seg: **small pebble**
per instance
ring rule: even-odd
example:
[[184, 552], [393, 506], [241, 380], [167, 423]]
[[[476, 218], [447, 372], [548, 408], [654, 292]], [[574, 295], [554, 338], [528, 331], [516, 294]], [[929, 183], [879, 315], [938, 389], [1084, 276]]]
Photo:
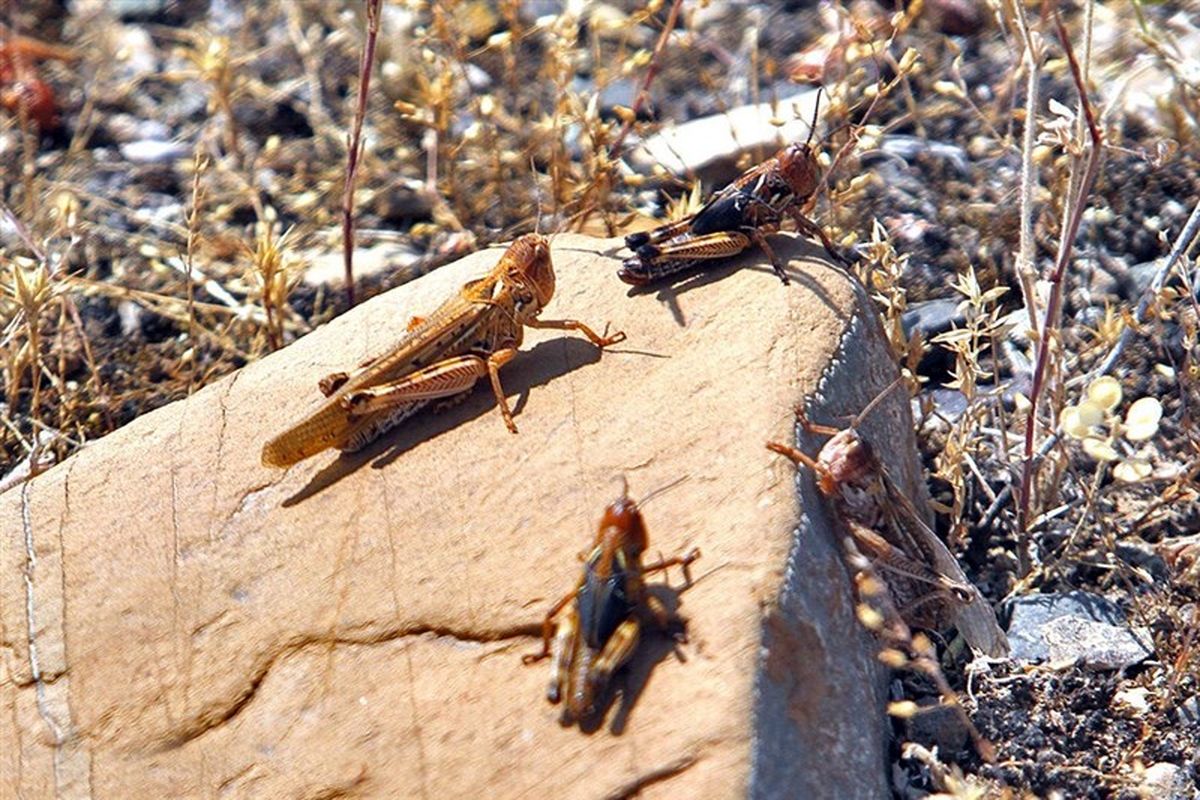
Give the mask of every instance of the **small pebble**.
[[1144, 687], [1132, 687], [1116, 692], [1113, 697], [1113, 704], [1133, 715], [1146, 714], [1152, 709], [1149, 700], [1149, 690]]
[[120, 146], [121, 155], [130, 162], [141, 164], [154, 164], [171, 162], [186, 157], [190, 150], [185, 144], [171, 141], [141, 140], [125, 143]]
[[1194, 800], [1197, 794], [1186, 770], [1179, 766], [1168, 762], [1160, 762], [1146, 768], [1142, 777], [1142, 788], [1146, 794], [1142, 796], [1155, 798], [1159, 800]]

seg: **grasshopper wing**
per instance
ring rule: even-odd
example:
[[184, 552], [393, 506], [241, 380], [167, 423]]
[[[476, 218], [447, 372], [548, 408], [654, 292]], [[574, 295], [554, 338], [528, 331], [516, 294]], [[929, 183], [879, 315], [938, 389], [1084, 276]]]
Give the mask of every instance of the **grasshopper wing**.
[[973, 599], [959, 607], [954, 617], [955, 624], [970, 646], [993, 658], [1002, 658], [1008, 656], [1009, 644], [990, 604], [967, 578], [958, 561], [949, 549], [924, 521], [909, 499], [884, 472], [883, 481], [888, 499], [889, 523], [901, 533], [904, 539], [913, 543], [920, 552], [910, 554], [916, 557], [920, 556], [938, 572], [955, 583], [967, 588]]

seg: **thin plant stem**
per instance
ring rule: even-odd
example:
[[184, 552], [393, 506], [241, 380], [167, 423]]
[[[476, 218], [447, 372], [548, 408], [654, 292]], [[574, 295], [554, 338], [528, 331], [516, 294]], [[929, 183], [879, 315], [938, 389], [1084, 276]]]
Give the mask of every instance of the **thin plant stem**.
[[367, 37], [360, 64], [360, 78], [357, 93], [356, 110], [352, 129], [348, 142], [348, 151], [342, 208], [343, 226], [343, 256], [347, 303], [352, 308], [355, 303], [355, 294], [353, 274], [354, 228], [354, 190], [358, 164], [362, 149], [361, 138], [362, 128], [366, 114], [372, 68], [380, 24], [380, 9], [382, 0], [365, 0], [367, 16]]
[[668, 38], [675, 25], [683, 0], [673, 0], [666, 22], [657, 41], [629, 115], [609, 148], [609, 158], [614, 161], [618, 158], [621, 148], [633, 125], [638, 113], [649, 97], [649, 88], [659, 69], [661, 54]]
[[1039, 98], [1039, 67], [1042, 55], [1029, 29], [1023, 3], [1013, 4], [1024, 51], [1023, 60], [1027, 76], [1026, 99], [1026, 110], [1022, 143], [1022, 165], [1020, 181], [1020, 212], [1019, 247], [1016, 262], [1016, 269], [1023, 300], [1032, 330], [1038, 331], [1036, 290], [1036, 270], [1034, 262], [1033, 203], [1035, 172], [1033, 153], [1036, 142], [1036, 116]]
[[[1051, 351], [1060, 321], [1065, 273], [1073, 252], [1073, 244], [1082, 221], [1083, 211], [1099, 170], [1103, 141], [1087, 93], [1080, 68], [1061, 18], [1056, 14], [1055, 19], [1057, 31], [1071, 68], [1071, 72], [1079, 93], [1091, 140], [1085, 170], [1074, 197], [1067, 220], [1062, 232], [1057, 260], [1051, 279], [1051, 290], [1037, 343], [1037, 359], [1034, 373], [1025, 432], [1018, 525], [1023, 531], [1029, 519], [1030, 495], [1035, 470], [1034, 446], [1037, 424], [1038, 400], [1045, 387]], [[1022, 573], [1027, 572], [1028, 564], [1022, 564]]]

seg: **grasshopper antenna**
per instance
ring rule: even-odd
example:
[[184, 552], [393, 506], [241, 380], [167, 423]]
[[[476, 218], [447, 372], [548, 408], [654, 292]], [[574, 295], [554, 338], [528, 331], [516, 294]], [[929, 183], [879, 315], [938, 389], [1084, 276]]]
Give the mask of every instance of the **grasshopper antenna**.
[[813, 119], [810, 125], [810, 130], [804, 146], [807, 147], [811, 144], [819, 116], [819, 111], [821, 94], [823, 90], [823, 85], [818, 86], [814, 107]]
[[[656, 488], [645, 495], [637, 503], [639, 508], [643, 507], [650, 501], [655, 498], [680, 485], [689, 479], [691, 475], [685, 474], [684, 475]], [[625, 481], [625, 493], [628, 494], [628, 487], [626, 479], [622, 474], [622, 480]]]
[[859, 414], [854, 417], [850, 427], [856, 428], [866, 416], [880, 404], [883, 399], [887, 397], [897, 386], [901, 385], [906, 381], [902, 375], [894, 380], [885, 388], [878, 393]]
[[536, 212], [534, 233], [541, 234], [540, 227], [542, 212], [542, 199], [540, 187], [538, 180], [538, 174], [533, 156], [530, 156], [530, 167], [533, 184]]

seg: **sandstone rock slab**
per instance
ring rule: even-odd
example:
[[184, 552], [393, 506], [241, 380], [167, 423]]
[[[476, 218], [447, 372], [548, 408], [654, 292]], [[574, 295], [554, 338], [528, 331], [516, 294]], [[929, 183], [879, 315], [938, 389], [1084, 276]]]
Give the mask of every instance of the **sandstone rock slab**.
[[[448, 293], [496, 263], [499, 249], [476, 254], [363, 305], [281, 351], [178, 403], [147, 415], [0, 498], [0, 793], [28, 797], [626, 797], [887, 797], [881, 686], [872, 642], [856, 625], [847, 578], [810, 479], [796, 480], [793, 465], [766, 452], [764, 442], [794, 435], [793, 404], [815, 392], [814, 417], [830, 421], [859, 409], [894, 378], [885, 342], [860, 290], [805, 240], [776, 236], [773, 247], [791, 261], [792, 285], [785, 289], [757, 253], [667, 287], [633, 294], [614, 277], [619, 241], [560, 235], [552, 241], [559, 291], [543, 316], [619, 326], [629, 339], [601, 357], [585, 340], [557, 331], [530, 331], [522, 353], [502, 372], [521, 433], [510, 435], [485, 388], [441, 414], [425, 414], [356, 455], [323, 454], [282, 472], [259, 465], [262, 441], [318, 403], [317, 379], [376, 353]], [[623, 691], [595, 730], [562, 727], [544, 696], [546, 665], [522, 666], [520, 655], [535, 649], [541, 615], [573, 582], [602, 510], [615, 497], [623, 473], [636, 495], [688, 475], [644, 510], [654, 553], [701, 547], [694, 586], [676, 595], [691, 640], [675, 652], [670, 642], [649, 636], [620, 682]], [[862, 425], [903, 485], [917, 489], [908, 404], [893, 396]]]

